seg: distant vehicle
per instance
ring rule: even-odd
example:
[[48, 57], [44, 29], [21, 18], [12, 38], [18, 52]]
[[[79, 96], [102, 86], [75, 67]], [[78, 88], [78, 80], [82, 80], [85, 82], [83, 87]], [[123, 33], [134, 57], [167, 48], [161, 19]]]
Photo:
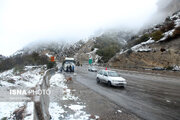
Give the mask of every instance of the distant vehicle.
[[74, 58], [70, 58], [66, 57], [62, 64], [62, 67], [65, 72], [74, 72], [75, 70], [75, 62]]
[[161, 70], [159, 71], [163, 70], [167, 70], [165, 68], [161, 67], [155, 67], [151, 70]]
[[94, 66], [90, 66], [89, 68], [88, 66], [88, 71], [95, 72], [97, 72], [97, 70]]
[[127, 83], [125, 79], [119, 76], [119, 74], [117, 72], [109, 70], [100, 70], [97, 74], [96, 80], [97, 78], [97, 83], [99, 83], [103, 82], [108, 84], [108, 86], [120, 86], [125, 87]]

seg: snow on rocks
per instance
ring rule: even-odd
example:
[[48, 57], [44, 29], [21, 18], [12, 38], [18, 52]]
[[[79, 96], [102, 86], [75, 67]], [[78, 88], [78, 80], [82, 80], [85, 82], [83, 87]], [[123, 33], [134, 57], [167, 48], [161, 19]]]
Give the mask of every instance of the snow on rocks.
[[178, 18], [174, 21], [176, 25], [175, 27], [179, 27], [180, 25], [180, 12], [178, 12], [178, 13], [174, 15], [171, 17], [170, 18], [172, 21], [174, 18]]
[[166, 32], [163, 34], [165, 36], [162, 38], [158, 41], [156, 42], [161, 42], [167, 39], [169, 37], [167, 36], [172, 36], [174, 31], [176, 30], [174, 29], [180, 26], [180, 12], [178, 12], [178, 13], [174, 15], [171, 17], [170, 18], [172, 21], [175, 17], [176, 18], [178, 19], [174, 20], [175, 26], [175, 28]]
[[95, 54], [98, 49], [99, 48], [94, 48], [94, 50], [88, 53], [85, 54]]
[[173, 69], [171, 70], [176, 71], [180, 71], [180, 66], [174, 65]]
[[117, 112], [122, 113], [122, 111], [121, 110], [117, 110]]
[[172, 36], [175, 29], [168, 31], [163, 34], [165, 36], [158, 41], [156, 42], [161, 42], [167, 39], [168, 36]]
[[[153, 42], [155, 41], [150, 38], [148, 41], [144, 42], [141, 43], [132, 47], [131, 50], [137, 52], [144, 52], [142, 51], [146, 52], [150, 51], [153, 49], [149, 48], [150, 47], [146, 45], [153, 43], [155, 43]], [[121, 54], [122, 54], [122, 53], [121, 52]]]

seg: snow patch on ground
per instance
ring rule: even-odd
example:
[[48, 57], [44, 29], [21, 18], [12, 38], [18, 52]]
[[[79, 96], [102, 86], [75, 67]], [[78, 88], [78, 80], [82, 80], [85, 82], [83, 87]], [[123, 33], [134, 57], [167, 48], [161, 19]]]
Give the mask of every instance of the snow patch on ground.
[[84, 108], [86, 106], [76, 105], [70, 105], [69, 107], [71, 110], [78, 111]]
[[122, 111], [121, 110], [117, 110], [117, 112], [122, 113]]
[[49, 108], [49, 112], [51, 116], [52, 120], [60, 120], [60, 118], [63, 119], [61, 118], [65, 118], [64, 117], [63, 113], [67, 112], [60, 106], [56, 103], [54, 102], [50, 102]]

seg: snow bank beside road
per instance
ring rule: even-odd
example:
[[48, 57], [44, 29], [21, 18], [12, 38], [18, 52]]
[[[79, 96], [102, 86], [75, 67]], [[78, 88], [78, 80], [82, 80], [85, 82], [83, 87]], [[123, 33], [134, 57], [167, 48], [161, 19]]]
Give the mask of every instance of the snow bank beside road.
[[[61, 102], [50, 102], [49, 108], [49, 112], [51, 116], [52, 120], [57, 120], [61, 119], [66, 120], [94, 120], [100, 118], [97, 116], [96, 115], [94, 119], [90, 118], [91, 116], [91, 114], [86, 113], [85, 108], [86, 108], [85, 103], [81, 102], [81, 100], [76, 96], [72, 94], [72, 91], [76, 91], [68, 88], [66, 79], [65, 78], [63, 74], [62, 74], [56, 73], [58, 74], [53, 75], [50, 80], [50, 84], [51, 90], [55, 89], [55, 87], [57, 87], [62, 88], [57, 90], [63, 90], [59, 92], [63, 94], [61, 95], [59, 95]], [[64, 103], [71, 103], [69, 104], [62, 104]], [[52, 90], [51, 92], [53, 92]], [[58, 92], [57, 94], [59, 94]], [[55, 96], [57, 96], [56, 94]], [[62, 102], [63, 101], [65, 102]]]

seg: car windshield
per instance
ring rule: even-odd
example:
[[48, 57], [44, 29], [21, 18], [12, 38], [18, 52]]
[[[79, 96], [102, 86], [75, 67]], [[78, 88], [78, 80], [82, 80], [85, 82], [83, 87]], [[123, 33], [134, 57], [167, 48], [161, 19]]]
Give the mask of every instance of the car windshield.
[[115, 72], [108, 72], [108, 75], [112, 77], [119, 77], [119, 75]]

